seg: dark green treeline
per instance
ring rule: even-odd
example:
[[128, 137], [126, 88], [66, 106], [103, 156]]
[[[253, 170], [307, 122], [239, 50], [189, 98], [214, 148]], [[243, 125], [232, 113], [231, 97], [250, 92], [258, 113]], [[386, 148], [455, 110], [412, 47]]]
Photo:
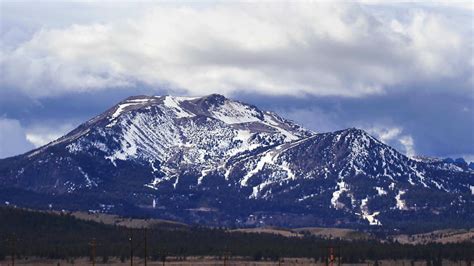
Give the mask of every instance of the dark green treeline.
[[[246, 256], [255, 260], [264, 259], [276, 260], [281, 257], [305, 257], [324, 260], [328, 253], [328, 247], [333, 247], [335, 255], [340, 256], [343, 262], [361, 262], [365, 260], [399, 259], [420, 260], [430, 260], [435, 264], [443, 259], [447, 259], [455, 261], [471, 261], [474, 255], [474, 243], [414, 245], [404, 245], [397, 243], [380, 243], [374, 240], [354, 241], [326, 240], [310, 236], [301, 238], [289, 238], [276, 235], [247, 233], [227, 232], [223, 229], [213, 229], [201, 227], [184, 227], [167, 225], [147, 230], [147, 255], [152, 259], [159, 259], [165, 256], [176, 256], [184, 258], [188, 256], [222, 256], [227, 253], [236, 256]], [[132, 244], [134, 255], [143, 257], [145, 253], [145, 230], [139, 229], [131, 230], [127, 228], [79, 220], [67, 214], [57, 215], [10, 208], [0, 208], [0, 261], [14, 252], [20, 257], [34, 256], [55, 259], [64, 259], [88, 256], [91, 254], [91, 243], [95, 238], [97, 258], [120, 257], [126, 260], [130, 255], [130, 249]], [[132, 243], [128, 241], [132, 234]]]

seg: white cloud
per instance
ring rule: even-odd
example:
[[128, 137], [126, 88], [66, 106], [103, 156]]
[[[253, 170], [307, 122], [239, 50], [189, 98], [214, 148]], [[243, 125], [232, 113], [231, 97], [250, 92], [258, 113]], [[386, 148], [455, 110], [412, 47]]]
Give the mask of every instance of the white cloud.
[[394, 128], [372, 128], [371, 132], [375, 133], [382, 142], [387, 143], [391, 141], [395, 138], [399, 136], [402, 131], [400, 128], [392, 127]]
[[133, 16], [99, 22], [95, 19], [90, 23], [85, 22], [59, 27], [46, 27], [36, 31], [30, 40], [18, 44], [12, 49], [5, 49], [0, 56], [0, 81], [6, 86], [17, 88], [34, 97], [50, 96], [75, 91], [86, 91], [135, 86], [139, 84], [170, 87], [192, 94], [251, 92], [275, 95], [329, 95], [358, 96], [383, 92], [389, 88], [413, 83], [435, 83], [443, 79], [458, 80], [458, 87], [468, 88], [472, 83], [470, 72], [473, 60], [471, 39], [472, 29], [446, 14], [430, 9], [404, 7], [400, 15], [395, 11], [376, 12], [362, 4], [288, 2], [284, 3], [253, 3], [180, 6], [176, 5], [147, 6]]
[[5, 118], [0, 118], [0, 158], [4, 158], [22, 153], [34, 148], [34, 147], [26, 138], [26, 133], [24, 129], [21, 125], [18, 120], [11, 119]]
[[37, 148], [57, 139], [72, 130], [75, 127], [71, 124], [64, 124], [44, 125], [46, 124], [39, 125], [38, 124], [29, 126], [26, 130], [26, 139], [30, 142]]
[[23, 153], [44, 145], [62, 136], [74, 128], [74, 125], [68, 123], [64, 124], [51, 123], [30, 125], [26, 127], [21, 124], [18, 119], [0, 118], [0, 158], [5, 158]]
[[386, 127], [379, 126], [375, 127], [368, 128], [368, 132], [373, 135], [381, 141], [387, 145], [391, 145], [398, 149], [402, 152], [409, 157], [412, 157], [416, 155], [415, 144], [412, 136], [408, 134], [404, 134], [403, 129], [398, 127]]
[[405, 150], [405, 154], [410, 157], [411, 157], [416, 155], [414, 147], [414, 142], [412, 137], [408, 135], [404, 135], [406, 136], [401, 136], [399, 140], [402, 145], [404, 146]]

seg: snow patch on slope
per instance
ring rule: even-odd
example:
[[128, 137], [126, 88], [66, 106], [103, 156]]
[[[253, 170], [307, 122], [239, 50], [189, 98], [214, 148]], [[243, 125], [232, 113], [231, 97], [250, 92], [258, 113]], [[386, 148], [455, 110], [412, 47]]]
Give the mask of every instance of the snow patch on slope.
[[301, 136], [298, 136], [283, 128], [283, 121], [279, 121], [275, 116], [268, 112], [264, 113], [264, 118], [263, 123], [275, 129], [281, 133], [283, 135], [290, 141], [292, 141], [297, 140], [301, 138]]
[[338, 201], [342, 193], [348, 191], [348, 188], [345, 183], [344, 180], [339, 180], [341, 181], [337, 182], [337, 190], [333, 192], [331, 200], [331, 205], [336, 209], [340, 209], [344, 207], [344, 204]]
[[89, 178], [88, 174], [86, 172], [85, 173], [81, 167], [78, 167], [79, 172], [84, 176], [86, 183], [86, 187], [91, 188], [89, 187], [95, 186], [93, 187], [97, 187], [97, 183]]
[[242, 186], [247, 186], [247, 183], [250, 178], [251, 177], [255, 174], [262, 170], [264, 166], [266, 163], [271, 164], [272, 164], [273, 160], [273, 154], [272, 152], [268, 152], [262, 156], [258, 162], [255, 168], [250, 171], [241, 179], [240, 184]]
[[179, 105], [181, 101], [186, 100], [190, 100], [194, 98], [180, 97], [165, 96], [164, 100], [163, 101], [164, 105], [174, 111], [174, 112], [177, 117], [177, 118], [192, 117], [195, 115], [185, 110]]
[[382, 225], [380, 221], [374, 217], [380, 214], [380, 212], [376, 211], [372, 213], [369, 212], [368, 203], [369, 198], [367, 197], [361, 201], [360, 210], [361, 208], [361, 214], [362, 218], [368, 221], [370, 225]]
[[121, 149], [118, 150], [113, 154], [104, 158], [109, 159], [115, 166], [115, 160], [119, 159], [120, 160], [126, 160], [127, 158], [134, 157], [137, 153], [137, 146], [134, 139], [135, 135], [133, 130], [126, 130], [124, 133], [123, 138], [121, 141]]
[[152, 100], [148, 98], [144, 99], [142, 99], [138, 98], [140, 99], [135, 99], [127, 100], [125, 103], [119, 104], [113, 114], [110, 116], [109, 121], [112, 123], [110, 123], [105, 127], [109, 128], [115, 125], [116, 123], [116, 119], [123, 113], [126, 108], [132, 106], [137, 105], [141, 105], [150, 101]]
[[406, 202], [405, 201], [401, 199], [401, 195], [402, 197], [406, 192], [407, 191], [400, 190], [396, 196], [395, 195], [396, 204], [396, 208], [400, 210], [407, 210]]
[[227, 101], [222, 105], [217, 107], [213, 107], [210, 112], [214, 117], [222, 121], [227, 124], [235, 124], [253, 122], [258, 122], [262, 121], [258, 118], [259, 114], [257, 111], [250, 107], [240, 103], [231, 101]]
[[386, 195], [387, 193], [388, 192], [383, 189], [385, 188], [380, 187], [375, 187], [379, 196]]

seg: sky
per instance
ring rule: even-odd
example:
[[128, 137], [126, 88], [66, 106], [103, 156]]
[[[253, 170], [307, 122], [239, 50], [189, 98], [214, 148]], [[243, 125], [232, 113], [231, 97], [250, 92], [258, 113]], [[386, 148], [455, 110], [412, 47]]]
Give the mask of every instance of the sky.
[[215, 93], [253, 104], [264, 110], [272, 110], [316, 132], [326, 132], [352, 127], [361, 128], [409, 156], [463, 157], [474, 162], [474, 3], [467, 1], [412, 2], [376, 1], [271, 1], [255, 2], [195, 1], [191, 2], [105, 1], [0, 1], [0, 158], [20, 154], [51, 141], [131, 95], [184, 95], [197, 96]]

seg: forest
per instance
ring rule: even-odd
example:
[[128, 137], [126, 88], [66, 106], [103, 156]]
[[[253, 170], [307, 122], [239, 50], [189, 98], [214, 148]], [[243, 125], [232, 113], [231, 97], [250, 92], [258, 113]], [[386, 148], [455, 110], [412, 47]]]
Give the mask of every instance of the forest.
[[236, 256], [247, 257], [252, 260], [277, 260], [282, 257], [311, 258], [321, 261], [327, 260], [329, 249], [333, 249], [334, 255], [340, 258], [343, 263], [351, 263], [382, 260], [423, 260], [439, 266], [442, 260], [463, 261], [470, 265], [474, 255], [474, 243], [469, 242], [446, 244], [411, 245], [394, 242], [382, 242], [378, 240], [363, 240], [351, 241], [335, 239], [324, 239], [308, 235], [303, 237], [286, 237], [275, 234], [230, 232], [224, 228], [213, 228], [194, 226], [166, 225], [145, 229], [134, 229], [88, 221], [80, 220], [67, 213], [55, 214], [31, 211], [3, 206], [0, 210], [0, 261], [14, 254], [17, 258], [38, 257], [54, 259], [68, 259], [91, 256], [93, 250], [97, 257], [104, 261], [111, 257], [116, 257], [126, 261], [131, 255], [152, 260], [159, 260], [172, 256], [184, 259], [188, 256]]

